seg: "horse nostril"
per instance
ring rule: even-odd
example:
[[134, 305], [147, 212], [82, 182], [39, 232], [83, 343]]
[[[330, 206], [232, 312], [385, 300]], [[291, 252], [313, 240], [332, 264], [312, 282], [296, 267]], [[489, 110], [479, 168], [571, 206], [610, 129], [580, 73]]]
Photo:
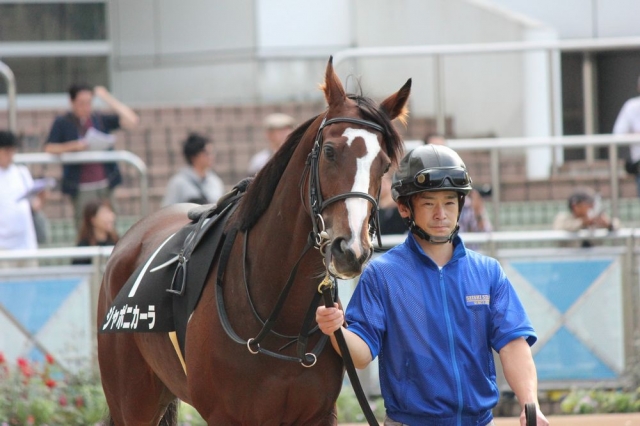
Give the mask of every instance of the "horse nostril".
[[348, 262], [353, 262], [357, 259], [355, 254], [348, 245], [346, 239], [341, 237], [337, 237], [331, 244], [331, 249], [332, 255], [336, 258], [341, 259]]
[[362, 264], [366, 263], [370, 258], [373, 252], [373, 250], [365, 249], [363, 253], [358, 259], [359, 263]]
[[331, 246], [331, 252], [334, 258], [337, 258], [344, 262], [347, 262], [354, 265], [362, 265], [368, 261], [372, 254], [372, 250], [368, 249], [364, 249], [360, 255], [357, 255], [354, 251], [348, 244], [347, 239], [340, 237], [333, 240]]

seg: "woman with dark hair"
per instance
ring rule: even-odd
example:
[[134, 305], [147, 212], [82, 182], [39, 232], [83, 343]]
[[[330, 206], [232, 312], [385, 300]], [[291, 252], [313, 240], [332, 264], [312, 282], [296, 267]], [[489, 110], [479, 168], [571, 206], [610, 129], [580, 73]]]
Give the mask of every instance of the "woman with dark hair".
[[[108, 200], [95, 199], [86, 203], [84, 208], [77, 246], [109, 246], [114, 245], [118, 242], [119, 237], [115, 228], [115, 214]], [[88, 258], [74, 259], [73, 264], [90, 264], [92, 260]]]

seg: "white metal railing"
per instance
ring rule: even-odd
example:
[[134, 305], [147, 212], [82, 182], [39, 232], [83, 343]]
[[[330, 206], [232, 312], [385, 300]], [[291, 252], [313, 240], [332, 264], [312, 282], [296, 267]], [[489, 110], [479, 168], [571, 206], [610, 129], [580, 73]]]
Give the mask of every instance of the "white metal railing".
[[[622, 277], [625, 294], [625, 335], [632, 335], [640, 326], [638, 315], [638, 263], [640, 256], [640, 247], [637, 243], [640, 239], [640, 229], [625, 228], [614, 232], [609, 232], [603, 229], [573, 233], [564, 231], [535, 231], [513, 232], [469, 233], [461, 234], [465, 244], [482, 244], [486, 251], [499, 259], [504, 255], [506, 259], [523, 258], [534, 259], [539, 258], [548, 258], [556, 253], [573, 256], [613, 255], [622, 256], [627, 260], [623, 263]], [[91, 273], [91, 304], [88, 308], [92, 320], [97, 314], [97, 296], [102, 273], [102, 268], [114, 247], [65, 247], [15, 251], [0, 251], [0, 262], [4, 260], [26, 260], [35, 259], [39, 260], [60, 259], [92, 258], [94, 263]], [[497, 248], [504, 243], [565, 242], [575, 241], [577, 239], [585, 239], [614, 242], [614, 247], [596, 247], [592, 249], [573, 248], [532, 248], [516, 249], [517, 253], [503, 251]], [[16, 270], [0, 270], [0, 281], [3, 275], [15, 276], [17, 274], [24, 278], [29, 278], [28, 271], [36, 271], [47, 267]], [[382, 240], [385, 246], [390, 247], [401, 243], [406, 239], [406, 235], [385, 235]], [[374, 375], [369, 367], [369, 372], [364, 373], [368, 384], [367, 388], [370, 395], [375, 387]], [[345, 301], [345, 286], [341, 283], [341, 298]], [[92, 342], [96, 341], [96, 328], [92, 325]], [[80, 271], [87, 271], [87, 265], [73, 267]], [[633, 347], [625, 340], [628, 351], [634, 351]], [[543, 387], [556, 388], [554, 383], [547, 383]], [[95, 363], [95, 347], [92, 351]], [[28, 330], [24, 334], [29, 336]], [[32, 336], [36, 344], [37, 339]], [[603, 383], [590, 383], [590, 385]]]
[[146, 164], [138, 156], [131, 152], [122, 150], [123, 151], [95, 151], [73, 152], [65, 153], [57, 155], [46, 153], [22, 153], [14, 155], [14, 162], [22, 164], [74, 164], [114, 162], [122, 161], [129, 164], [136, 168], [140, 177], [141, 215], [144, 216], [148, 213], [148, 173]]
[[71, 247], [49, 248], [43, 248], [31, 250], [8, 250], [0, 251], [0, 260], [30, 260], [34, 259], [38, 260], [65, 259], [94, 258], [99, 257], [105, 258], [109, 257], [113, 249], [113, 246], [86, 246], [81, 247]]
[[580, 147], [609, 146], [609, 172], [611, 191], [611, 214], [615, 217], [619, 217], [619, 171], [617, 146], [628, 145], [632, 143], [640, 143], [640, 134], [619, 135], [607, 134], [599, 134], [597, 135], [560, 136], [538, 137], [506, 138], [458, 139], [448, 139], [448, 146], [457, 151], [473, 151], [486, 150], [490, 151], [491, 171], [493, 224], [495, 228], [499, 230], [500, 179], [499, 164], [499, 151], [505, 149], [539, 147]]
[[[436, 81], [434, 106], [436, 113], [437, 130], [442, 131], [445, 127], [443, 59], [448, 56], [461, 55], [542, 51], [546, 52], [548, 56], [547, 78], [551, 89], [549, 112], [551, 117], [550, 124], [555, 122], [554, 114], [561, 112], [561, 84], [556, 84], [560, 77], [555, 70], [560, 68], [554, 53], [559, 52], [585, 52], [583, 59], [583, 77], [584, 83], [582, 87], [584, 107], [585, 133], [592, 134], [594, 127], [594, 92], [592, 88], [594, 83], [593, 70], [593, 58], [590, 52], [635, 49], [640, 49], [640, 37], [621, 37], [615, 38], [534, 41], [457, 44], [369, 47], [351, 48], [337, 52], [334, 56], [334, 65], [338, 65], [348, 59], [408, 56], [426, 56], [433, 57], [433, 68]], [[587, 149], [587, 161], [592, 162], [593, 152]], [[552, 124], [552, 133], [558, 133], [559, 126]]]
[[[640, 228], [623, 228], [615, 231], [609, 231], [605, 229], [581, 230], [577, 232], [573, 232], [558, 230], [516, 231], [498, 232], [475, 232], [460, 233], [466, 245], [467, 244], [515, 243], [530, 242], [568, 242], [585, 239], [595, 240], [632, 239], [640, 241]], [[384, 247], [391, 247], [402, 243], [406, 239], [406, 235], [383, 235], [382, 240]]]

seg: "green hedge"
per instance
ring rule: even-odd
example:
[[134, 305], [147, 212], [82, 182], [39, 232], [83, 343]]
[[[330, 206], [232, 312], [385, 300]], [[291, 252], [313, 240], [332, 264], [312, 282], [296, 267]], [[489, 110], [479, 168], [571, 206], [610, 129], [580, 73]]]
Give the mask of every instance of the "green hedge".
[[635, 412], [640, 412], [640, 387], [632, 392], [626, 392], [619, 390], [574, 390], [567, 395], [563, 400], [561, 404], [562, 412], [566, 414], [616, 413]]

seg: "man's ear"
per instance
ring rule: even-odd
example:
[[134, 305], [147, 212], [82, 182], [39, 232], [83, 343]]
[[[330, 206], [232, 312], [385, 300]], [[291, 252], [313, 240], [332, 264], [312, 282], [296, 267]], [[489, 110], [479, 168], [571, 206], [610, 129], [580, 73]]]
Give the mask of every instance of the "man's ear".
[[411, 215], [411, 211], [408, 205], [410, 201], [410, 199], [404, 199], [400, 200], [400, 198], [397, 202], [398, 209], [400, 214], [403, 218], [409, 218]]

